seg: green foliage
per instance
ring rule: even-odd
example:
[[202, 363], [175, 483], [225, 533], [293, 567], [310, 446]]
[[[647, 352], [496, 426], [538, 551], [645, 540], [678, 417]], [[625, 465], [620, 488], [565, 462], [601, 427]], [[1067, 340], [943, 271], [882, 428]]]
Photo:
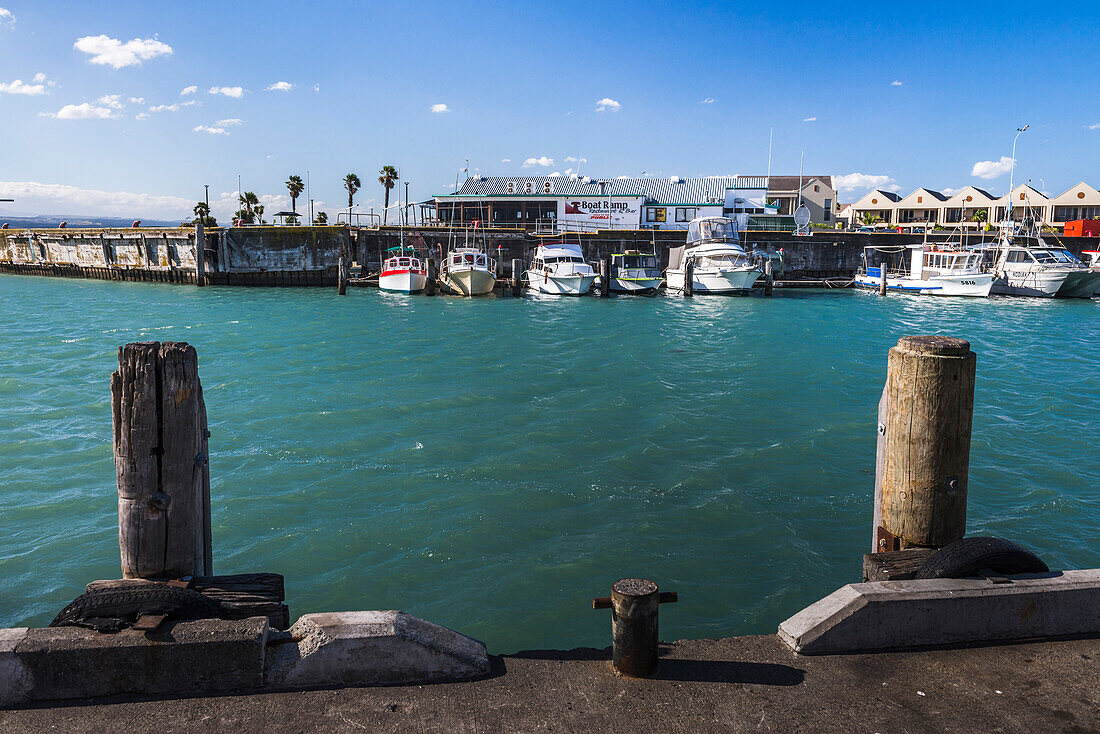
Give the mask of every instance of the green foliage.
[[316, 216], [314, 224], [323, 226], [328, 224], [328, 217], [326, 212], [321, 211], [316, 214]]
[[210, 207], [203, 201], [198, 201], [193, 209], [195, 217], [191, 224], [201, 223], [207, 227], [214, 227], [218, 226], [215, 218], [210, 215]]
[[286, 186], [290, 194], [292, 205], [292, 212], [296, 212], [296, 200], [304, 190], [304, 184], [301, 177], [297, 175], [290, 175], [286, 182]]
[[385, 223], [387, 218], [390, 192], [400, 178], [397, 169], [391, 165], [384, 165], [380, 171], [378, 181], [384, 188], [385, 196], [383, 214], [383, 223]]
[[348, 192], [348, 208], [351, 209], [354, 203], [353, 199], [355, 194], [361, 187], [361, 183], [359, 177], [353, 173], [348, 173], [345, 177], [343, 183], [345, 188]]
[[872, 226], [880, 221], [880, 217], [872, 212], [866, 211], [861, 214], [860, 221], [864, 226]]
[[979, 223], [985, 222], [988, 217], [988, 213], [985, 209], [976, 210], [971, 219], [971, 221]]
[[251, 224], [255, 223], [258, 215], [262, 214], [263, 208], [259, 201], [258, 196], [253, 192], [246, 192], [239, 195], [239, 202], [242, 208], [235, 214], [235, 218], [244, 224]]

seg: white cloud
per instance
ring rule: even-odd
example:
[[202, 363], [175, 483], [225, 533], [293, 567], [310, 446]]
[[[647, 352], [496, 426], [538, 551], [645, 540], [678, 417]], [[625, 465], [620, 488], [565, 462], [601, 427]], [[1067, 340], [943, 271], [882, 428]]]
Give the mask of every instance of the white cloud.
[[1100, 123], [1096, 123], [1087, 126], [1087, 129], [1092, 130], [1100, 130]]
[[37, 72], [32, 80], [36, 83], [42, 83], [46, 81], [46, 75], [41, 72]]
[[150, 118], [150, 117], [149, 113], [142, 112], [135, 115], [135, 119], [140, 120], [145, 120]]
[[6, 8], [0, 7], [0, 27], [15, 25], [15, 16], [8, 10]]
[[596, 112], [611, 111], [616, 112], [621, 109], [621, 105], [617, 100], [606, 97], [596, 102]]
[[891, 82], [890, 86], [899, 87], [903, 86], [903, 82], [899, 80], [895, 80]]
[[79, 105], [69, 104], [62, 107], [57, 113], [43, 112], [38, 116], [60, 119], [71, 120], [94, 119], [115, 119], [119, 117], [118, 113], [110, 107], [100, 106], [85, 102]]
[[701, 99], [701, 104], [713, 104], [715, 101], [713, 97], [708, 96], [702, 100]]
[[229, 118], [227, 119], [220, 120], [214, 123], [214, 127], [221, 127], [238, 126], [243, 124], [243, 120], [236, 118]]
[[874, 175], [859, 173], [858, 172], [833, 177], [834, 183], [838, 191], [850, 191], [875, 188], [882, 188], [887, 186], [893, 184], [893, 180], [888, 176], [884, 175]]
[[221, 127], [213, 126], [197, 125], [193, 130], [193, 132], [204, 132], [209, 134], [224, 135], [229, 135], [229, 132], [225, 129]]
[[294, 88], [294, 84], [284, 81], [279, 81], [272, 84], [266, 88], [266, 91], [278, 91], [289, 92]]
[[803, 119], [803, 122], [813, 122], [817, 120], [817, 116], [812, 116]]
[[243, 97], [244, 89], [239, 86], [227, 87], [225, 86], [221, 87], [213, 86], [208, 91], [209, 94], [214, 95], [222, 95], [224, 96], [238, 99]]
[[145, 99], [141, 97], [130, 97], [129, 99], [130, 103], [139, 104], [145, 104]]
[[320, 91], [320, 89], [319, 84], [314, 84], [312, 90], [316, 93]]
[[80, 37], [74, 44], [75, 49], [91, 56], [90, 63], [110, 66], [116, 69], [136, 65], [140, 65], [142, 61], [173, 53], [173, 48], [155, 38], [147, 39], [133, 39], [124, 43], [105, 35]]
[[583, 157], [568, 156], [564, 159], [566, 163], [567, 162], [578, 162], [582, 163], [587, 162], [587, 158]]
[[194, 94], [198, 91], [198, 87], [195, 85], [190, 85], [181, 90], [180, 96], [185, 96]]
[[0, 94], [4, 94], [34, 96], [39, 96], [47, 94], [46, 85], [42, 84], [25, 84], [21, 79], [16, 79], [9, 83], [0, 83]]
[[442, 103], [431, 104], [430, 111], [433, 113], [445, 113], [450, 111], [447, 105]]
[[115, 110], [123, 109], [124, 104], [121, 102], [120, 95], [116, 94], [105, 95], [95, 100], [96, 104]]
[[195, 201], [181, 197], [81, 189], [70, 185], [33, 182], [0, 182], [0, 196], [15, 198], [25, 207], [47, 213], [65, 213], [155, 217], [181, 217], [189, 213]]
[[522, 165], [523, 168], [530, 168], [538, 166], [545, 167], [549, 167], [554, 165], [554, 159], [544, 156], [542, 156], [537, 158], [533, 157], [525, 159], [524, 163]]
[[975, 163], [972, 168], [971, 176], [987, 179], [995, 179], [1007, 173], [1011, 170], [1013, 163], [1013, 159], [1007, 156], [1003, 156], [997, 161], [980, 161]]
[[963, 190], [966, 187], [954, 188], [950, 187], [946, 187], [939, 190], [939, 191], [947, 196], [953, 196]]
[[503, 163], [510, 163], [511, 161], [511, 159], [507, 158], [505, 158], [500, 161]]

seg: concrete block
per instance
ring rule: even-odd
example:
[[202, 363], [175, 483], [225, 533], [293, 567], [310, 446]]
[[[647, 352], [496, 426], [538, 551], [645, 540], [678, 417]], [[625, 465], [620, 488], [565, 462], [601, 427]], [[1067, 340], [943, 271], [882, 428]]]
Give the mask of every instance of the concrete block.
[[795, 651], [803, 654], [868, 652], [880, 650], [1003, 641], [1007, 640], [1100, 634], [1100, 568], [1052, 573], [1011, 576], [1012, 583], [994, 583], [985, 579], [950, 579], [873, 582], [847, 585], [790, 617], [779, 626], [778, 636]]
[[6, 707], [20, 704], [28, 701], [31, 687], [31, 678], [22, 663], [15, 653], [15, 647], [27, 636], [28, 628], [12, 628], [10, 629], [0, 629], [0, 707]]
[[268, 626], [266, 616], [242, 620], [202, 620], [187, 622], [165, 623], [159, 630], [150, 633], [129, 629], [113, 634], [104, 634], [78, 627], [65, 627], [30, 629], [15, 646], [14, 654], [24, 673], [30, 677], [29, 700], [42, 700], [95, 697], [122, 694], [164, 694], [183, 695], [199, 692], [258, 690], [262, 685]]
[[470, 679], [489, 673], [489, 663], [485, 644], [448, 629], [397, 611], [359, 611], [303, 615], [291, 628], [286, 643], [273, 639], [267, 657], [266, 686], [271, 689], [282, 689], [438, 682]]

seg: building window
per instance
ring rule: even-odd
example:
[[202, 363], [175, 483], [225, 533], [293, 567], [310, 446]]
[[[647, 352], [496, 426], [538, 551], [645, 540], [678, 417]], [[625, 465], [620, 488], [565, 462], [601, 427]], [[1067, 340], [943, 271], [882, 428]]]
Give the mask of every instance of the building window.
[[696, 209], [692, 207], [677, 207], [675, 210], [675, 222], [689, 222], [695, 218]]
[[922, 196], [918, 196], [917, 199], [917, 203], [922, 203], [923, 198]]
[[820, 190], [820, 186], [818, 185], [814, 185], [814, 192], [819, 192]]
[[652, 207], [647, 209], [646, 219], [647, 223], [666, 222], [666, 209], [663, 207]]

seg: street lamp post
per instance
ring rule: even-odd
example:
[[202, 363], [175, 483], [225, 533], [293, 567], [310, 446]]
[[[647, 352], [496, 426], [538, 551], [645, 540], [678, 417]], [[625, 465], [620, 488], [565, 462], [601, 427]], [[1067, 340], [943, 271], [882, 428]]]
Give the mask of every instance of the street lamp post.
[[409, 181], [405, 181], [406, 196], [405, 200], [404, 213], [404, 221], [406, 228], [409, 224], [408, 219], [409, 197]]
[[1022, 128], [1017, 128], [1017, 133], [1013, 140], [1012, 153], [1010, 167], [1010, 185], [1008, 195], [1008, 205], [1006, 209], [1006, 218], [1011, 222], [1012, 201], [1014, 177], [1014, 169], [1016, 160], [1015, 155], [1016, 143], [1020, 135], [1029, 128], [1029, 124], [1025, 124]]

